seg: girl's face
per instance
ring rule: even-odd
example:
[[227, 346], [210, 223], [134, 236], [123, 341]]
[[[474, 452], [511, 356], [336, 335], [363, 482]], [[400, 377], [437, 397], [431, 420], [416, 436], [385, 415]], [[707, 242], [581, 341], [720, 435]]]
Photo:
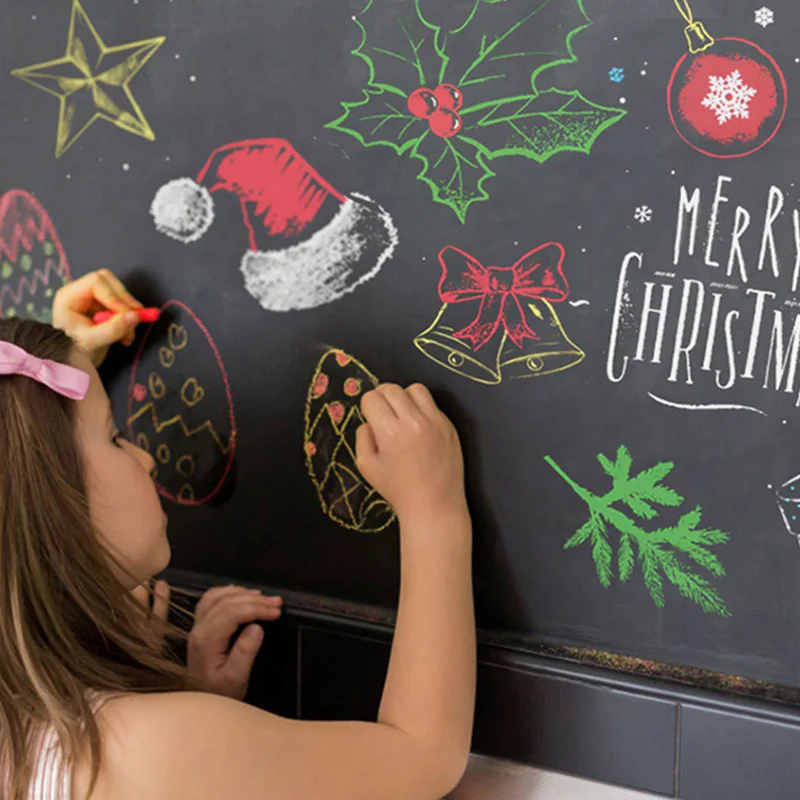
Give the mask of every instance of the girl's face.
[[90, 375], [90, 387], [84, 400], [78, 403], [77, 423], [79, 440], [86, 464], [89, 498], [92, 520], [103, 542], [137, 580], [133, 586], [128, 575], [119, 576], [130, 590], [163, 570], [170, 561], [170, 549], [166, 534], [167, 522], [152, 476], [155, 464], [149, 454], [121, 437], [114, 424], [108, 397], [95, 368], [86, 356], [76, 350], [71, 357], [71, 364]]

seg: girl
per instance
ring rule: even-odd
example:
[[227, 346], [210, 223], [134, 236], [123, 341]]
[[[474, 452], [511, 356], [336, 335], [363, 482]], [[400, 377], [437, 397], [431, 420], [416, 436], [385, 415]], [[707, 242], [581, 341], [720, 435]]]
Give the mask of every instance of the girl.
[[[433, 800], [447, 793], [461, 778], [469, 751], [474, 701], [475, 645], [471, 579], [471, 525], [464, 492], [462, 459], [457, 434], [423, 386], [382, 385], [362, 398], [365, 423], [357, 433], [357, 459], [364, 476], [396, 509], [400, 523], [401, 587], [393, 648], [377, 723], [308, 723], [280, 718], [241, 703], [260, 640], [258, 622], [277, 618], [281, 601], [237, 587], [212, 588], [198, 604], [185, 667], [163, 649], [164, 634], [178, 635], [167, 623], [168, 591], [157, 583], [152, 613], [147, 611], [147, 584], [170, 560], [165, 518], [151, 476], [153, 460], [115, 431], [108, 399], [95, 369], [113, 342], [132, 343], [139, 304], [110, 272], [101, 270], [62, 288], [54, 300], [54, 327], [22, 320], [0, 320], [0, 631], [0, 790], [10, 800], [48, 800], [91, 797], [95, 800], [253, 799], [274, 800]], [[109, 323], [93, 326], [91, 315], [100, 308], [119, 312]], [[252, 623], [229, 649], [230, 638], [242, 623]]]

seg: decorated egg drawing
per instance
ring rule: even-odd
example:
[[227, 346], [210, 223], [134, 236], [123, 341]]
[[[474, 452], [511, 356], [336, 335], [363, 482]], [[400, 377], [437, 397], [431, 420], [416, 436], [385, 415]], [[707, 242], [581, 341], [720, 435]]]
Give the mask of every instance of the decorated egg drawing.
[[55, 227], [48, 213], [33, 195], [23, 190], [12, 189], [0, 196], [0, 318], [22, 317], [48, 323], [52, 321], [52, 305], [55, 292], [70, 279], [69, 264]]
[[378, 532], [389, 526], [395, 518], [395, 511], [362, 477], [356, 465], [355, 450], [357, 429], [364, 421], [359, 407], [362, 394], [378, 385], [378, 380], [356, 359], [340, 350], [334, 349], [325, 353], [318, 364], [311, 381], [307, 397], [304, 436], [304, 450], [307, 468], [318, 495], [324, 513], [333, 521], [349, 529], [364, 532]]
[[130, 379], [127, 424], [130, 441], [148, 451], [156, 463], [155, 481], [161, 495], [179, 504], [193, 506], [208, 502], [220, 492], [232, 468], [236, 441], [236, 428], [233, 403], [227, 374], [219, 352], [208, 330], [188, 306], [176, 300], [170, 300], [162, 306], [159, 320], [150, 326], [140, 343]]

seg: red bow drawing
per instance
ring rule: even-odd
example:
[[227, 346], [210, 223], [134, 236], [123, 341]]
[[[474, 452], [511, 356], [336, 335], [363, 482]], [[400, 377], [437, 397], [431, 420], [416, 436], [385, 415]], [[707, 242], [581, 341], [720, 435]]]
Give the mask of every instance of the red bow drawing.
[[565, 301], [570, 291], [562, 269], [565, 252], [561, 243], [551, 242], [540, 246], [524, 255], [511, 267], [485, 267], [474, 257], [455, 247], [447, 246], [438, 255], [443, 272], [439, 285], [439, 297], [446, 303], [456, 303], [480, 300], [480, 307], [474, 321], [465, 328], [453, 334], [457, 338], [468, 340], [476, 352], [493, 337], [501, 323], [511, 340], [520, 348], [525, 338], [540, 339], [528, 325], [520, 298], [537, 298], [557, 302]]

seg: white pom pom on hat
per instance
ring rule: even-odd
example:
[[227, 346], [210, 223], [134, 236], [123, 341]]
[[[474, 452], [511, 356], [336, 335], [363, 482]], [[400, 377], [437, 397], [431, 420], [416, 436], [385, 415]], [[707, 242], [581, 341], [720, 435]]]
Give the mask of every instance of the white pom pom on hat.
[[214, 202], [208, 190], [190, 178], [179, 178], [170, 181], [159, 188], [151, 204], [150, 212], [154, 219], [158, 231], [172, 238], [187, 244], [199, 240], [212, 225], [214, 217]]

